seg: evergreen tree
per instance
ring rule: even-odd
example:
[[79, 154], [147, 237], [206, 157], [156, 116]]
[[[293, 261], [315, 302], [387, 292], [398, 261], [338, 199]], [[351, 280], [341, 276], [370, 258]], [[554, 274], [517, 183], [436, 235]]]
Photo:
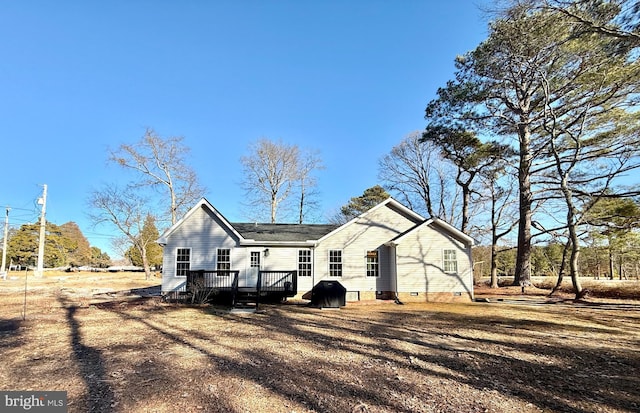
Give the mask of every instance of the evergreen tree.
[[90, 266], [98, 268], [108, 268], [111, 264], [111, 259], [107, 253], [103, 252], [98, 247], [92, 246], [91, 249], [91, 257]]
[[70, 248], [67, 255], [67, 260], [66, 264], [73, 267], [77, 267], [90, 264], [92, 256], [91, 247], [88, 241], [81, 231], [78, 225], [74, 222], [67, 222], [59, 227], [62, 235], [66, 239], [69, 244]]
[[341, 208], [340, 213], [332, 220], [338, 223], [343, 223], [347, 222], [382, 202], [390, 197], [386, 190], [379, 185], [374, 186], [365, 190], [361, 196], [351, 198], [349, 202]]
[[[162, 265], [163, 255], [163, 251], [161, 246], [155, 242], [159, 237], [159, 232], [156, 227], [154, 216], [148, 215], [145, 220], [140, 236], [141, 241], [139, 245], [145, 245], [147, 259], [149, 266], [158, 268]], [[126, 251], [125, 256], [130, 260], [133, 265], [142, 267], [144, 265], [141, 252], [138, 247], [132, 246]]]

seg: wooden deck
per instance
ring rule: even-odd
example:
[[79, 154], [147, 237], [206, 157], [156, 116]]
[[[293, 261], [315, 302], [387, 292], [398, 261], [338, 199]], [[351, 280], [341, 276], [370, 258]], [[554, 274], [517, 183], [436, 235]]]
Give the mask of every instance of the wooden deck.
[[259, 271], [254, 285], [247, 285], [239, 286], [240, 270], [227, 270], [223, 271], [213, 270], [198, 270], [188, 272], [186, 289], [189, 294], [197, 291], [210, 290], [215, 293], [212, 297], [219, 297], [230, 298], [233, 307], [252, 305], [257, 308], [261, 300], [283, 299], [287, 297], [294, 297], [297, 293], [297, 271]]

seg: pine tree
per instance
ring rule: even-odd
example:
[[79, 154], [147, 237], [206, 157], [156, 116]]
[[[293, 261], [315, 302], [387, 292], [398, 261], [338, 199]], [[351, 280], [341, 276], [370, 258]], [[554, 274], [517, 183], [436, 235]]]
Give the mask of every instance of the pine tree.
[[379, 185], [374, 186], [365, 190], [361, 196], [357, 197], [352, 197], [348, 203], [342, 207], [339, 214], [334, 220], [344, 223], [367, 211], [390, 197], [384, 188]]

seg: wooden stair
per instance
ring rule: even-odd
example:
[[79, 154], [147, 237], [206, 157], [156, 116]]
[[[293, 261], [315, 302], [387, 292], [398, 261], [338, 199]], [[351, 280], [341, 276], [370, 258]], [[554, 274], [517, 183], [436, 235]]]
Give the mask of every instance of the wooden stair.
[[249, 313], [258, 311], [259, 301], [259, 294], [255, 288], [250, 288], [238, 287], [233, 299], [232, 308], [231, 312], [242, 312]]

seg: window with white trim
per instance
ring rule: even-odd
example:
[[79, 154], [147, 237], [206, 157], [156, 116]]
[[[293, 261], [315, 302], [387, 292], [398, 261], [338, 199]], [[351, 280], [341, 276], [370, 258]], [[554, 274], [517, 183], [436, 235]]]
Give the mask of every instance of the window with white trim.
[[217, 275], [229, 275], [229, 273], [224, 273], [224, 271], [231, 271], [231, 262], [230, 249], [226, 249], [219, 248], [217, 251], [216, 270], [222, 272]]
[[366, 252], [366, 277], [379, 277], [379, 259], [378, 250], [372, 250]]
[[342, 250], [328, 250], [329, 258], [329, 276], [338, 277], [342, 277]]
[[446, 249], [443, 251], [444, 259], [444, 273], [457, 273], [458, 269], [457, 262], [456, 250], [452, 249]]
[[186, 277], [190, 269], [190, 252], [191, 252], [190, 248], [178, 248], [176, 252], [176, 276]]
[[311, 250], [306, 249], [298, 250], [298, 276], [311, 276], [312, 274]]

